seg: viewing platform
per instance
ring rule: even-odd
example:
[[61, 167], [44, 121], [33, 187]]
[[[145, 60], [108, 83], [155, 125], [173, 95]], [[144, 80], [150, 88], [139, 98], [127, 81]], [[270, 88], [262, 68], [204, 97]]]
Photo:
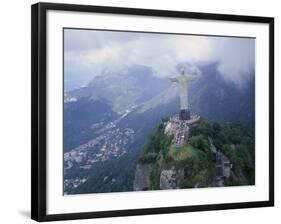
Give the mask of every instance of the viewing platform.
[[174, 141], [177, 146], [182, 146], [186, 145], [187, 141], [188, 141], [189, 133], [190, 126], [196, 123], [200, 120], [200, 116], [196, 115], [191, 115], [191, 119], [187, 120], [180, 120], [178, 115], [171, 117], [166, 126], [165, 130], [165, 134], [169, 135], [167, 136], [172, 136], [174, 137]]

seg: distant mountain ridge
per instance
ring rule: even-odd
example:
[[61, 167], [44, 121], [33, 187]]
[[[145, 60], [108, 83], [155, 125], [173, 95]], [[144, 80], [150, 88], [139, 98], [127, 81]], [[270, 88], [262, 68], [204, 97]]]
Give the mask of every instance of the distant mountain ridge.
[[[87, 86], [68, 92], [69, 95], [78, 98], [87, 98], [93, 101], [100, 100], [105, 100], [110, 103], [113, 111], [119, 114], [122, 114], [139, 106], [139, 112], [143, 112], [149, 109], [172, 102], [178, 102], [178, 91], [176, 85], [171, 83], [168, 79], [155, 76], [152, 69], [139, 65], [133, 65], [117, 72], [118, 73], [105, 72], [93, 79]], [[199, 79], [190, 83], [189, 95], [190, 99], [190, 106], [191, 110], [206, 117], [207, 118], [214, 121], [237, 121], [253, 125], [255, 117], [254, 113], [255, 103], [255, 82], [254, 75], [251, 75], [252, 78], [242, 87], [238, 87], [234, 84], [225, 81], [219, 73], [217, 69], [217, 63], [205, 65], [200, 67], [202, 75]]]
[[124, 70], [120, 70], [115, 73], [104, 71], [101, 75], [97, 76], [86, 86], [69, 92], [69, 94], [78, 98], [89, 98], [94, 101], [99, 99], [103, 99], [109, 101], [112, 105], [112, 110], [120, 114], [124, 113], [127, 110], [139, 104], [146, 102], [169, 86], [169, 81], [158, 77], [154, 75], [152, 69], [142, 66], [138, 65], [134, 65], [129, 67], [125, 67]]

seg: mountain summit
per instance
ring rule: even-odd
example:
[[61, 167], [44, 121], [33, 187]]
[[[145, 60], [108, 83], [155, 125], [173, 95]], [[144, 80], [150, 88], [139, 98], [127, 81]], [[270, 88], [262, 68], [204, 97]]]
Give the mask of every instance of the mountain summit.
[[172, 117], [168, 120], [163, 120], [151, 136], [149, 142], [145, 145], [144, 150], [140, 157], [136, 168], [133, 186], [134, 190], [158, 190], [184, 188], [214, 187], [229, 186], [251, 185], [255, 183], [254, 154], [254, 139], [253, 130], [244, 127], [236, 124], [225, 124], [211, 123], [205, 119], [201, 119], [189, 124], [180, 120], [176, 117]]

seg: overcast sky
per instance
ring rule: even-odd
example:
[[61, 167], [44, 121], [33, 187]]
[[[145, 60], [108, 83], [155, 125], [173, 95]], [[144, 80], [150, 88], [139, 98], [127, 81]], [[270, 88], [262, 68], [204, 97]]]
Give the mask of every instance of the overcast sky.
[[65, 75], [67, 78], [68, 72], [74, 71], [79, 75], [86, 73], [98, 74], [98, 72], [106, 68], [115, 69], [124, 65], [139, 64], [151, 67], [157, 76], [172, 76], [177, 73], [176, 68], [177, 64], [187, 62], [195, 68], [202, 63], [207, 63], [218, 62], [218, 69], [223, 77], [228, 81], [233, 82], [239, 85], [249, 78], [249, 74], [253, 74], [255, 63], [255, 40], [248, 38], [218, 37], [187, 35], [159, 34], [128, 32], [117, 32], [105, 31], [66, 29], [64, 35], [64, 40]]

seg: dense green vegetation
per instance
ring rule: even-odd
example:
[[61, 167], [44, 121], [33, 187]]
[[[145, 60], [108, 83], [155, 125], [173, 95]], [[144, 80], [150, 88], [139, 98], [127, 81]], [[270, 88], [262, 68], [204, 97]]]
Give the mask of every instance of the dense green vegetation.
[[160, 151], [163, 155], [163, 159], [167, 159], [168, 155], [168, 151], [172, 141], [172, 137], [167, 136], [164, 132], [165, 128], [165, 123], [169, 120], [167, 119], [162, 119], [162, 120], [159, 125], [152, 133], [149, 138], [149, 139], [148, 143], [144, 146], [144, 150], [142, 154], [139, 159], [140, 163], [151, 163], [155, 162]]
[[176, 161], [184, 161], [190, 158], [198, 156], [198, 150], [190, 145], [189, 145], [185, 147], [179, 147], [172, 145], [170, 151], [170, 156]]
[[224, 154], [230, 161], [232, 165], [232, 171], [231, 176], [224, 181], [225, 186], [249, 185], [255, 183], [255, 158], [254, 129], [249, 128], [237, 123], [221, 123], [211, 122], [206, 119], [200, 119], [199, 123], [190, 129], [190, 136], [186, 146], [178, 147], [173, 143], [173, 138], [167, 136], [164, 132], [167, 120], [163, 120], [160, 124], [154, 131], [150, 137], [148, 142], [145, 146], [142, 154], [139, 159], [139, 163], [148, 163], [153, 164], [153, 169], [150, 176], [150, 189], [159, 189], [159, 182], [161, 170], [172, 166], [184, 170], [184, 179], [180, 185], [181, 188], [186, 188], [193, 187], [200, 181], [200, 187], [207, 187], [212, 185], [215, 177], [216, 156], [211, 150], [211, 145]]
[[150, 189], [153, 190], [159, 190], [160, 180], [160, 176], [161, 170], [160, 166], [156, 165], [153, 169], [150, 176]]
[[[255, 147], [254, 132], [254, 128], [246, 127], [239, 123], [212, 123], [205, 119], [201, 119], [198, 125], [192, 129], [192, 136], [190, 140], [190, 144], [196, 146], [201, 149], [207, 146], [208, 141], [208, 137], [211, 137], [216, 148], [223, 152], [227, 156], [231, 162], [233, 166], [233, 171], [236, 178], [232, 177], [225, 181], [225, 185], [238, 185], [255, 184]], [[194, 141], [195, 136], [201, 136], [195, 142]]]

